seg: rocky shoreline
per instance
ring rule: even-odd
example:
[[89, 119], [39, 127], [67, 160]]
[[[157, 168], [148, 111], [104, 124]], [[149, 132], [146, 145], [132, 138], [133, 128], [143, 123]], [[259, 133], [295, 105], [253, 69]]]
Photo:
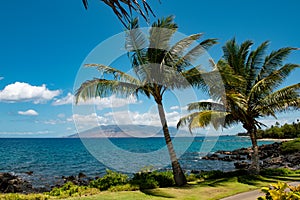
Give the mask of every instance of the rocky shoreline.
[[[286, 154], [282, 152], [280, 147], [282, 143], [274, 142], [276, 143], [265, 145], [259, 146], [259, 150], [260, 164], [261, 168], [288, 168], [294, 170], [300, 170], [300, 152]], [[218, 160], [230, 162], [234, 162], [236, 169], [245, 169], [250, 166], [252, 152], [253, 152], [251, 147], [247, 148], [243, 148], [232, 151], [218, 151], [210, 155], [204, 157], [201, 159], [208, 160]]]
[[[74, 176], [63, 176], [59, 178], [55, 185], [50, 185], [37, 188], [35, 187], [29, 182], [13, 174], [4, 172], [5, 173], [0, 173], [0, 193], [39, 193], [46, 192], [50, 191], [53, 187], [58, 187], [62, 186], [65, 182], [72, 182], [77, 185], [83, 186], [87, 186], [91, 180], [99, 179], [99, 177], [92, 178], [87, 176], [83, 173], [79, 173], [78, 175]], [[286, 154], [282, 152], [280, 147], [282, 143], [275, 142], [274, 144], [263, 145], [259, 147], [259, 155], [261, 163], [260, 162], [261, 168], [288, 168], [294, 170], [300, 170], [300, 152]], [[201, 158], [207, 160], [217, 160], [230, 162], [234, 162], [235, 168], [238, 169], [245, 169], [250, 166], [252, 150], [249, 146], [249, 148], [243, 148], [231, 151], [219, 151], [207, 156]], [[34, 176], [34, 172], [26, 172], [26, 174], [30, 176]]]
[[[33, 185], [29, 182], [17, 176], [10, 173], [4, 172], [5, 173], [0, 173], [0, 193], [22, 193], [26, 194], [33, 193], [38, 193], [49, 192], [52, 188], [61, 186], [65, 183], [67, 182], [71, 182], [77, 185], [82, 186], [87, 186], [92, 179], [88, 177], [84, 174], [80, 173], [76, 176], [63, 176], [61, 177], [61, 181], [55, 185], [47, 187], [33, 187]], [[100, 177], [95, 177], [96, 180]], [[30, 172], [31, 174], [32, 176], [32, 172]]]

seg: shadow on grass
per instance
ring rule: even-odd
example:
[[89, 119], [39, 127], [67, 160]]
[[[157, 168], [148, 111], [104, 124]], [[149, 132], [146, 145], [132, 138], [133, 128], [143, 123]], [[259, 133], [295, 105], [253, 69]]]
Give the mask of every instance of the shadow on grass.
[[198, 185], [200, 186], [207, 187], [205, 186], [215, 187], [222, 186], [229, 182], [234, 182], [237, 180], [233, 178], [220, 178], [218, 179], [208, 179], [204, 181], [199, 183]]
[[148, 195], [157, 197], [170, 198], [174, 198], [176, 197], [172, 195], [159, 190], [160, 189], [143, 189], [145, 190], [141, 190], [141, 192]]
[[300, 181], [300, 177], [296, 175], [295, 176], [291, 175], [285, 176], [287, 177], [279, 176], [273, 176], [269, 175], [264, 177], [270, 178], [275, 180], [286, 181]]

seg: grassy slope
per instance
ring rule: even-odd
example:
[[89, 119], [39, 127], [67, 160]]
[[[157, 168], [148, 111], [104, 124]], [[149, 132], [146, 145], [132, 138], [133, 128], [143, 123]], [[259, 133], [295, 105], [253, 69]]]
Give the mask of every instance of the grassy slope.
[[88, 197], [74, 198], [70, 198], [73, 200], [81, 199], [84, 200], [95, 200], [99, 199], [104, 200], [108, 200], [112, 199], [119, 200], [130, 200], [134, 199], [143, 200], [153, 199], [154, 200], [165, 200], [169, 199], [184, 200], [214, 200], [233, 195], [239, 193], [261, 188], [262, 186], [266, 186], [272, 182], [277, 182], [277, 180], [286, 181], [300, 181], [300, 175], [288, 177], [284, 177], [268, 178], [260, 176], [254, 179], [246, 177], [240, 177], [226, 178], [214, 180], [207, 180], [204, 182], [194, 182], [184, 187], [179, 188], [175, 187], [163, 188], [141, 191], [123, 192], [101, 192], [100, 194]]
[[[71, 198], [67, 198], [70, 200], [99, 200], [97, 199], [106, 200], [165, 200], [169, 199], [180, 200], [215, 200], [220, 198], [247, 191], [260, 188], [267, 185], [272, 182], [277, 182], [277, 180], [286, 181], [300, 181], [300, 174], [294, 174], [287, 177], [264, 177], [260, 176], [253, 178], [245, 176], [237, 177], [225, 178], [210, 180], [206, 180], [203, 182], [190, 182], [187, 186], [178, 188], [178, 187], [161, 188], [149, 190], [139, 191], [133, 191], [113, 192], [105, 191], [95, 195], [85, 197]], [[29, 196], [22, 195], [21, 198], [16, 198], [16, 194], [0, 194], [0, 199], [6, 199], [4, 200], [15, 199], [43, 199], [43, 195], [40, 194], [36, 195], [27, 195]], [[34, 198], [34, 196], [38, 196], [41, 198]], [[51, 199], [55, 199], [53, 196]]]

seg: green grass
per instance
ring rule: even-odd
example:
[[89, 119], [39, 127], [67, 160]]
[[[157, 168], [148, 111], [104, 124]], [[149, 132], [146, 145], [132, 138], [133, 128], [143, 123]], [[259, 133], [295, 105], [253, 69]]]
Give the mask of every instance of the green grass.
[[[138, 191], [124, 191], [116, 192], [106, 191], [98, 192], [98, 194], [93, 193], [93, 195], [87, 193], [88, 196], [75, 197], [67, 198], [70, 200], [99, 200], [97, 199], [106, 200], [133, 200], [131, 199], [140, 200], [168, 200], [172, 199], [177, 200], [214, 200], [255, 189], [259, 189], [263, 186], [267, 186], [271, 183], [275, 183], [279, 180], [284, 181], [300, 181], [300, 175], [298, 171], [284, 176], [274, 176], [270, 175], [266, 176], [245, 176], [247, 175], [228, 176], [228, 174], [224, 174], [223, 178], [211, 178], [206, 180], [200, 179], [194, 181], [183, 187], [173, 187], [150, 189]], [[16, 194], [0, 194], [0, 199], [7, 200], [36, 199], [34, 200], [57, 199], [60, 197], [56, 197], [39, 194], [24, 195]]]
[[300, 150], [300, 138], [286, 142], [284, 142], [281, 146], [281, 151], [284, 153], [290, 153], [299, 152]]

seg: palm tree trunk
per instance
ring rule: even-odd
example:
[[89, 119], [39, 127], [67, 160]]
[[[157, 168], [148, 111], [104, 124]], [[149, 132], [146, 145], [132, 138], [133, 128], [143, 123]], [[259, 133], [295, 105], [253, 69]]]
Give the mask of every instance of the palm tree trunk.
[[187, 182], [185, 175], [179, 163], [175, 152], [174, 149], [170, 135], [165, 115], [165, 112], [161, 101], [155, 101], [157, 102], [159, 114], [161, 122], [163, 129], [164, 136], [165, 140], [168, 150], [172, 165], [172, 167], [175, 183], [177, 186], [181, 186], [186, 184]]
[[247, 131], [250, 133], [250, 136], [252, 144], [252, 148], [253, 152], [251, 158], [252, 162], [250, 167], [249, 169], [249, 173], [252, 174], [259, 174], [260, 170], [259, 159], [259, 155], [256, 134], [256, 128], [254, 127], [255, 128], [250, 128], [252, 129]]

